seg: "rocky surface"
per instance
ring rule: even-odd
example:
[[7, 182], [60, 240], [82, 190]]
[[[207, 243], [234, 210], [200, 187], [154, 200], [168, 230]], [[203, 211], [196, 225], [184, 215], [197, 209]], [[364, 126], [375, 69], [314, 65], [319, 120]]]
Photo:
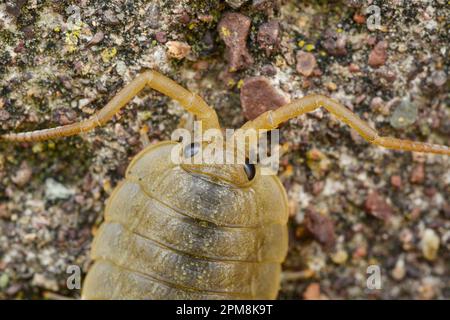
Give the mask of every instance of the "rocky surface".
[[[368, 28], [367, 23], [375, 20], [366, 13], [366, 1], [189, 1], [185, 0], [145, 1], [28, 1], [8, 0], [0, 6], [0, 132], [19, 131], [57, 126], [86, 118], [107, 103], [121, 87], [146, 67], [157, 69], [205, 98], [217, 111], [224, 127], [239, 127], [245, 120], [239, 94], [246, 79], [263, 76], [271, 83], [267, 90], [278, 90], [291, 100], [309, 93], [322, 93], [337, 99], [386, 135], [444, 144], [450, 144], [448, 31], [446, 25], [450, 18], [447, 1], [369, 1], [381, 9], [380, 26]], [[282, 158], [279, 175], [288, 192], [291, 219], [289, 254], [285, 264], [280, 299], [339, 299], [358, 298], [381, 299], [450, 299], [450, 167], [448, 158], [390, 151], [370, 146], [356, 134], [324, 111], [320, 110], [285, 123], [281, 129]], [[169, 139], [172, 131], [191, 120], [176, 103], [150, 90], [145, 90], [106, 126], [81, 136], [34, 144], [0, 144], [0, 299], [79, 297], [79, 290], [69, 290], [66, 285], [68, 265], [78, 265], [85, 272], [91, 263], [88, 254], [93, 235], [101, 222], [104, 203], [124, 174], [127, 165], [144, 144]], [[379, 265], [382, 277], [382, 289], [369, 289], [366, 284], [369, 265]], [[270, 21], [277, 21], [279, 30], [270, 30]]]

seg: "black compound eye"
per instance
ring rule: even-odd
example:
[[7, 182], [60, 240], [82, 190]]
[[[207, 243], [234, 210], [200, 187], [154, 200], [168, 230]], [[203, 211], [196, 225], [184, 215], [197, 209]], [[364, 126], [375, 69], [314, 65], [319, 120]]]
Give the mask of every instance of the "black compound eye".
[[246, 162], [244, 166], [244, 170], [246, 174], [249, 181], [253, 180], [256, 174], [256, 169], [255, 165], [250, 163]]
[[191, 143], [191, 144], [185, 147], [184, 152], [184, 157], [186, 158], [190, 158], [196, 155], [200, 150], [200, 144], [198, 143]]

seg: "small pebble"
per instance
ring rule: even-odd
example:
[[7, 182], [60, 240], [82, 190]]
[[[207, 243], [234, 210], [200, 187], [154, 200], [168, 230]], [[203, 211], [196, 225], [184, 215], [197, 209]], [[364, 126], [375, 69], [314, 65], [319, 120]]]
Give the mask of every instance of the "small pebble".
[[165, 32], [159, 31], [155, 33], [155, 38], [158, 42], [163, 44], [167, 42], [167, 34]]
[[364, 24], [366, 23], [366, 19], [365, 15], [362, 14], [358, 12], [354, 14], [353, 19], [357, 24]]
[[396, 280], [400, 281], [401, 280], [405, 277], [406, 274], [405, 263], [404, 259], [400, 258], [401, 259], [398, 259], [394, 268], [391, 273], [392, 277]]
[[386, 41], [379, 41], [375, 46], [369, 55], [368, 63], [371, 67], [376, 68], [382, 66], [387, 62], [388, 56], [387, 52], [388, 44]]
[[355, 63], [351, 63], [349, 66], [349, 71], [353, 73], [357, 73], [361, 71], [360, 67], [356, 64]]
[[145, 19], [147, 23], [148, 26], [152, 29], [157, 29], [160, 27], [161, 23], [160, 9], [157, 3], [155, 2], [150, 2], [150, 5], [147, 10]]
[[391, 177], [390, 181], [392, 186], [398, 189], [400, 189], [402, 186], [402, 180], [401, 176], [397, 175], [395, 175]]
[[340, 56], [344, 56], [348, 54], [346, 47], [347, 40], [345, 36], [337, 34], [333, 32], [326, 32], [324, 42], [323, 40], [322, 45], [329, 55], [338, 57]]
[[332, 91], [336, 91], [338, 87], [337, 86], [334, 82], [328, 82], [324, 85], [326, 86], [328, 90]]
[[119, 20], [115, 14], [112, 10], [109, 9], [104, 12], [105, 23], [112, 25], [116, 25], [119, 24], [120, 21]]
[[101, 42], [104, 38], [104, 33], [101, 31], [100, 31], [96, 33], [95, 34], [92, 38], [87, 44], [86, 46], [96, 45], [97, 44]]
[[268, 76], [273, 76], [277, 74], [277, 70], [274, 66], [270, 64], [267, 64], [261, 67], [261, 73]]
[[5, 121], [9, 119], [10, 119], [10, 113], [7, 111], [3, 109], [0, 109], [0, 121]]
[[241, 105], [243, 109], [244, 115], [248, 120], [253, 120], [259, 115], [269, 110], [273, 110], [287, 103], [288, 101], [285, 96], [273, 87], [267, 78], [261, 76], [259, 77], [254, 77], [245, 79], [240, 92], [240, 97]]
[[317, 65], [316, 60], [313, 54], [311, 53], [306, 52], [302, 51], [298, 51], [297, 54], [296, 59], [297, 57], [297, 63], [296, 68], [297, 72], [307, 77], [312, 76], [313, 72]]
[[391, 126], [397, 129], [401, 129], [409, 126], [416, 122], [418, 115], [418, 108], [416, 103], [412, 102], [410, 98], [406, 96], [400, 103], [396, 108], [391, 116], [390, 121]]
[[403, 53], [407, 51], [408, 49], [407, 45], [403, 43], [400, 43], [398, 46], [397, 50], [401, 53]]
[[373, 98], [370, 104], [372, 110], [386, 116], [389, 115], [389, 108], [388, 106], [381, 97], [376, 97], [374, 98]]
[[251, 23], [251, 19], [241, 14], [229, 12], [224, 14], [218, 25], [218, 30], [220, 37], [224, 42], [226, 46], [225, 57], [229, 64], [229, 71], [232, 72], [246, 68], [253, 63], [253, 59], [248, 51], [246, 41], [248, 36]]
[[386, 67], [381, 67], [381, 68], [377, 70], [375, 74], [380, 77], [384, 79], [389, 82], [393, 82], [396, 80], [397, 76], [395, 72]]
[[439, 237], [433, 229], [426, 229], [423, 233], [421, 241], [421, 247], [423, 256], [424, 256], [427, 260], [432, 261], [436, 259], [440, 244], [440, 239]]
[[8, 1], [6, 7], [6, 12], [16, 17], [19, 17], [21, 12], [21, 8], [27, 3], [27, 0], [16, 0], [12, 1]]
[[341, 249], [331, 255], [331, 258], [333, 262], [339, 265], [344, 264], [348, 259], [348, 254], [345, 250]]
[[206, 23], [210, 23], [213, 22], [214, 18], [214, 16], [210, 14], [198, 14], [197, 16], [199, 20]]
[[305, 214], [305, 225], [307, 230], [314, 236], [317, 241], [328, 248], [330, 248], [334, 246], [336, 238], [333, 221], [327, 216], [323, 215], [319, 213], [313, 208], [309, 208]]
[[276, 7], [277, 5], [278, 7], [278, 1], [270, 0], [253, 0], [252, 5], [253, 8], [263, 11], [264, 10], [268, 10]]
[[424, 182], [425, 178], [425, 171], [424, 164], [422, 163], [418, 163], [413, 169], [411, 173], [410, 179], [411, 183], [417, 184], [421, 184]]
[[126, 62], [120, 61], [118, 61], [115, 68], [117, 73], [122, 76], [126, 73], [127, 69], [127, 67], [125, 63]]
[[51, 178], [47, 178], [45, 182], [45, 195], [47, 199], [51, 200], [66, 199], [70, 197], [75, 194], [75, 191], [66, 187], [62, 184], [58, 182]]
[[437, 71], [432, 74], [432, 79], [433, 83], [436, 87], [440, 87], [444, 86], [447, 82], [447, 74], [443, 71]]
[[319, 300], [321, 299], [321, 295], [320, 284], [318, 283], [312, 283], [308, 285], [303, 294], [303, 299], [306, 300]]
[[199, 71], [203, 71], [208, 69], [209, 65], [208, 61], [202, 60], [198, 60], [200, 61], [195, 62], [192, 66], [194, 70]]
[[382, 196], [375, 191], [372, 191], [366, 199], [365, 204], [365, 208], [367, 212], [378, 219], [386, 221], [390, 220], [393, 215], [393, 209]]
[[4, 203], [0, 203], [0, 219], [6, 219], [10, 218], [10, 213], [8, 209], [6, 204]]
[[191, 49], [191, 48], [187, 43], [179, 41], [169, 41], [166, 43], [167, 51], [168, 55], [172, 58], [180, 60], [184, 58], [190, 53]]
[[413, 249], [413, 242], [414, 236], [411, 230], [405, 228], [400, 232], [399, 239], [401, 241], [403, 250], [408, 251], [412, 249]]
[[259, 28], [257, 36], [257, 40], [259, 45], [261, 49], [265, 50], [266, 55], [269, 56], [276, 51], [279, 44], [280, 31], [280, 27], [277, 21], [273, 20], [262, 24]]
[[71, 108], [67, 107], [63, 107], [61, 108], [57, 108], [52, 115], [53, 121], [54, 121], [60, 125], [66, 125], [75, 122], [77, 117], [77, 113]]
[[32, 176], [32, 170], [30, 166], [26, 161], [22, 162], [20, 167], [16, 174], [10, 179], [14, 182], [13, 183], [20, 187], [23, 187], [27, 185], [30, 180]]
[[234, 9], [238, 9], [240, 7], [246, 2], [248, 1], [246, 0], [226, 0], [226, 3]]
[[13, 284], [5, 290], [6, 294], [11, 297], [16, 295], [21, 289], [22, 291], [22, 285], [20, 284]]

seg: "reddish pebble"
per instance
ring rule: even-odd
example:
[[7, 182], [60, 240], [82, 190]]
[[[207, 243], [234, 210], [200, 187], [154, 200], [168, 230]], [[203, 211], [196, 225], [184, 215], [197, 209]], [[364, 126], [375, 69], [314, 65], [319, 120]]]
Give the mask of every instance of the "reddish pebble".
[[306, 211], [305, 220], [305, 225], [307, 230], [314, 236], [317, 241], [328, 248], [334, 247], [336, 237], [334, 227], [333, 221], [328, 217], [318, 213], [318, 212], [311, 208]]
[[376, 68], [384, 65], [386, 62], [388, 58], [387, 52], [388, 44], [386, 41], [382, 41], [378, 42], [369, 55], [368, 64], [372, 67]]
[[220, 37], [225, 43], [226, 47], [225, 56], [229, 64], [229, 71], [232, 72], [246, 68], [253, 63], [253, 59], [247, 49], [246, 42], [248, 36], [251, 23], [251, 19], [241, 14], [228, 12], [224, 14], [218, 25], [218, 30]]
[[358, 24], [365, 24], [366, 22], [366, 18], [363, 14], [359, 13], [355, 13], [353, 17], [353, 20]]
[[367, 44], [371, 46], [374, 46], [375, 45], [377, 41], [376, 37], [372, 36], [369, 36], [366, 41], [367, 41]]
[[306, 300], [317, 300], [321, 299], [321, 294], [320, 287], [319, 283], [311, 283], [305, 290], [303, 294], [303, 298]]
[[384, 198], [375, 191], [372, 191], [368, 196], [365, 202], [365, 208], [367, 212], [378, 219], [386, 221], [390, 219], [393, 214], [393, 210], [389, 204], [388, 204]]
[[165, 32], [160, 31], [156, 32], [155, 37], [155, 38], [158, 42], [163, 44], [167, 42], [167, 36]]
[[349, 71], [353, 73], [356, 73], [361, 71], [359, 66], [357, 64], [351, 63], [348, 68], [349, 68]]
[[424, 182], [425, 176], [425, 169], [423, 164], [421, 163], [414, 167], [412, 172], [410, 178], [411, 183], [420, 184], [421, 184]]
[[287, 103], [287, 99], [272, 86], [267, 78], [261, 76], [259, 77], [246, 78], [241, 89], [240, 96], [241, 103], [245, 117], [250, 120], [254, 119], [259, 115], [269, 110], [273, 110]]
[[367, 256], [367, 250], [365, 246], [358, 246], [353, 253], [353, 258], [355, 259], [359, 259], [364, 257]]
[[276, 51], [279, 43], [280, 27], [278, 21], [269, 21], [269, 22], [262, 24], [259, 28], [257, 36], [257, 40], [260, 48], [264, 49], [267, 56], [269, 56]]
[[306, 52], [302, 51], [298, 51], [300, 52], [297, 52], [297, 63], [296, 68], [297, 72], [303, 75], [304, 76], [308, 77], [312, 75], [317, 65], [317, 64], [316, 60], [313, 54]]
[[208, 69], [209, 65], [208, 61], [203, 60], [199, 60], [192, 65], [193, 69], [199, 71], [203, 71]]
[[5, 219], [6, 219], [10, 217], [10, 213], [8, 209], [6, 204], [4, 204], [0, 203], [0, 218]]
[[395, 175], [391, 177], [390, 181], [392, 186], [399, 189], [402, 187], [402, 181], [401, 176], [397, 175]]
[[178, 19], [180, 23], [187, 25], [190, 21], [191, 19], [188, 13], [187, 12], [183, 12], [183, 14], [182, 12]]
[[21, 39], [16, 47], [15, 46], [14, 52], [17, 53], [22, 53], [24, 50], [25, 46], [25, 42], [22, 40]]

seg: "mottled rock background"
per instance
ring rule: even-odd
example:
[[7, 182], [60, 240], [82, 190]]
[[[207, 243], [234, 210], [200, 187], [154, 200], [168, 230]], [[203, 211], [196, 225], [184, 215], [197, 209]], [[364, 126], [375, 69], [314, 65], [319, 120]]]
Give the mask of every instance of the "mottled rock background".
[[[366, 1], [170, 1], [119, 0], [37, 1], [8, 0], [0, 5], [0, 133], [51, 127], [86, 118], [107, 103], [120, 88], [144, 68], [155, 68], [203, 96], [217, 111], [225, 127], [238, 127], [245, 121], [240, 102], [240, 90], [246, 78], [265, 76], [277, 93], [291, 99], [313, 92], [326, 94], [339, 100], [386, 135], [444, 144], [450, 144], [448, 23], [450, 14], [447, 1], [395, 0], [369, 2], [381, 8], [381, 27], [372, 31], [367, 28]], [[281, 299], [355, 298], [396, 299], [450, 299], [450, 169], [448, 157], [392, 152], [371, 146], [323, 110], [290, 121], [281, 128], [283, 155], [279, 174], [287, 190], [290, 201], [290, 246], [280, 294]], [[145, 143], [168, 139], [173, 129], [191, 123], [177, 103], [146, 89], [108, 125], [82, 136], [35, 144], [0, 144], [0, 299], [79, 297], [79, 291], [66, 289], [67, 266], [79, 265], [85, 273], [90, 263], [88, 254], [93, 234], [101, 222], [105, 200], [123, 176], [126, 166]], [[237, 71], [230, 72], [230, 58], [217, 26], [225, 12], [232, 11], [250, 18], [249, 37], [233, 56], [245, 58]], [[382, 277], [382, 289], [368, 290], [366, 272], [369, 265], [379, 265]], [[239, 31], [246, 26], [230, 25]]]

